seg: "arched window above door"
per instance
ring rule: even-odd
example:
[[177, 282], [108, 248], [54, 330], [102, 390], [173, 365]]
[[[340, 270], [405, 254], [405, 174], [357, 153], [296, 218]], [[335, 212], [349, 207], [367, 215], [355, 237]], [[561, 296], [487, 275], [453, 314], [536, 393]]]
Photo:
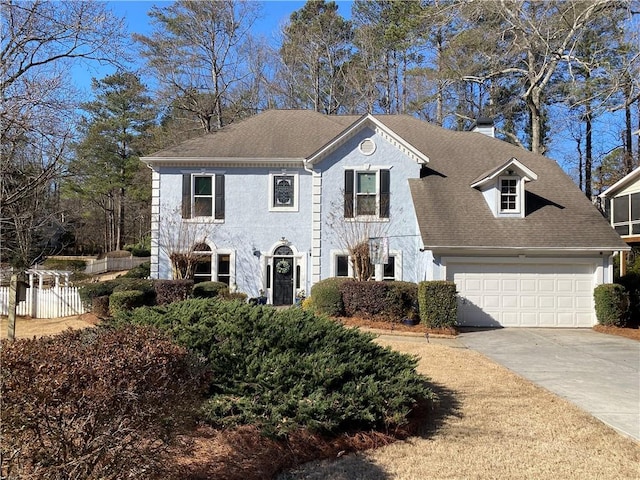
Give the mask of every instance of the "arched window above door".
[[277, 247], [274, 251], [274, 256], [292, 256], [293, 252], [291, 248], [285, 245], [284, 245]]

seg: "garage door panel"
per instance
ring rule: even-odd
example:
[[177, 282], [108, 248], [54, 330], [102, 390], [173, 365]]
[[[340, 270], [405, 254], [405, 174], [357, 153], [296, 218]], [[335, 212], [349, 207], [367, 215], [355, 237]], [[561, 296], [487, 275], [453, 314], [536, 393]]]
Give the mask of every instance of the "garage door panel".
[[537, 300], [538, 300], [536, 296], [528, 295], [522, 295], [520, 298], [520, 303], [521, 307], [527, 309], [536, 308], [537, 306]]
[[555, 307], [555, 297], [546, 295], [544, 296], [542, 295], [537, 298], [539, 298], [539, 302], [538, 307], [541, 309], [554, 309]]
[[595, 264], [557, 264], [557, 260], [547, 260], [547, 263], [505, 264], [476, 263], [472, 264], [453, 263], [447, 264], [447, 279], [455, 282], [461, 298], [459, 306], [459, 322], [464, 325], [477, 326], [496, 326], [589, 327], [593, 325], [594, 316], [593, 295]]

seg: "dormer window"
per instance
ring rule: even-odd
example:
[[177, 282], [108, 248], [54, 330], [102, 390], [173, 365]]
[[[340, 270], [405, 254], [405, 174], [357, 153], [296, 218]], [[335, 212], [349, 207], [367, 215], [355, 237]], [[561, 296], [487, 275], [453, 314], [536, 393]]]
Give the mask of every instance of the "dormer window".
[[536, 174], [516, 159], [514, 158], [481, 175], [470, 186], [479, 190], [482, 194], [488, 206], [495, 217], [516, 218], [524, 218], [525, 212], [525, 183], [538, 179]]
[[500, 177], [500, 213], [516, 213], [520, 211], [519, 204], [518, 185], [519, 179], [515, 177]]

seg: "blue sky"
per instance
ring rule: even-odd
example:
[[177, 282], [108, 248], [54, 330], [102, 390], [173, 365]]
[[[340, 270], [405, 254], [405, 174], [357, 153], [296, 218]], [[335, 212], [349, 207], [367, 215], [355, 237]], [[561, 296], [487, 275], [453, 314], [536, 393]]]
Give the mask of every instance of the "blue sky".
[[[293, 12], [302, 8], [307, 1], [291, 0], [268, 0], [255, 3], [262, 3], [262, 15], [254, 26], [254, 34], [263, 36], [268, 40], [275, 39], [281, 27], [286, 23]], [[159, 7], [173, 3], [169, 1], [155, 1], [119, 0], [106, 2], [109, 7], [117, 16], [124, 17], [129, 33], [150, 34], [150, 29], [148, 13], [154, 5]], [[74, 83], [89, 96], [92, 77], [100, 79], [112, 73], [114, 69], [110, 67], [90, 67], [84, 66], [73, 69]], [[338, 11], [345, 19], [350, 17], [352, 1], [338, 0]]]

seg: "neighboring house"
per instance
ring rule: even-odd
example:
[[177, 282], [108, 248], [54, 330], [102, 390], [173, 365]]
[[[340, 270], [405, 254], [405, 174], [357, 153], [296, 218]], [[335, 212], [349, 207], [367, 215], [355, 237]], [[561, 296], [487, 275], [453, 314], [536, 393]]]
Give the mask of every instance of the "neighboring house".
[[328, 116], [310, 111], [269, 111], [143, 158], [153, 171], [152, 277], [172, 278], [171, 254], [178, 247], [197, 251], [200, 259], [195, 269], [195, 281], [220, 280], [255, 298], [262, 289], [272, 304], [289, 304], [321, 279], [352, 274], [345, 238], [364, 230], [366, 236], [386, 239], [379, 242], [388, 255], [388, 263], [374, 267], [376, 279], [411, 281], [454, 280], [460, 293], [459, 321], [462, 325], [591, 327], [595, 322], [593, 290], [597, 284], [613, 281], [612, 253], [626, 247], [607, 222], [554, 161], [491, 137], [493, 128], [483, 123], [477, 130], [487, 133], [450, 131], [405, 115]]
[[[626, 244], [630, 246], [640, 246], [640, 167], [638, 167], [604, 191], [599, 195], [602, 200], [602, 204], [606, 215], [612, 226]], [[621, 250], [620, 267], [620, 274], [624, 276], [626, 268], [626, 252]]]

